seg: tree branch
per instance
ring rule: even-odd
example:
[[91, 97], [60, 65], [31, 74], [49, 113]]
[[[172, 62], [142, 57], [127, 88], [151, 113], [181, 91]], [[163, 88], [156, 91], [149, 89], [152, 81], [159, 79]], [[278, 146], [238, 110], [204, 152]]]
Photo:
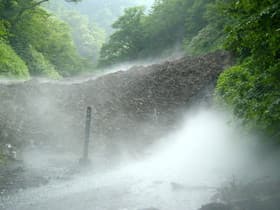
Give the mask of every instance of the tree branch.
[[18, 22], [18, 21], [23, 14], [28, 10], [32, 9], [45, 2], [50, 1], [48, 0], [42, 0], [33, 4], [28, 7], [22, 8], [17, 15], [15, 19], [15, 23]]
[[[14, 20], [14, 24], [16, 24], [19, 20], [20, 18], [25, 12], [34, 8], [45, 2], [47, 2], [50, 0], [41, 0], [39, 1], [34, 3], [27, 7], [23, 7], [16, 16]], [[79, 2], [82, 0], [65, 0], [68, 2]]]

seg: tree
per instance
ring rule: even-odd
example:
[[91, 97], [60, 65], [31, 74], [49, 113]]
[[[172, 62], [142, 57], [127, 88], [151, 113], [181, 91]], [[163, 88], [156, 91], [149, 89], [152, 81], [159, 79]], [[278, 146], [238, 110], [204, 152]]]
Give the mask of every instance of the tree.
[[109, 42], [102, 47], [100, 57], [99, 65], [109, 65], [121, 61], [125, 61], [132, 60], [137, 58], [137, 54], [141, 51], [144, 44], [143, 41], [143, 30], [142, 23], [144, 16], [144, 7], [135, 7], [126, 9], [124, 15], [122, 16], [113, 24], [113, 28], [117, 31], [111, 35]]
[[253, 129], [256, 129], [270, 135], [270, 139], [274, 139], [280, 142], [280, 135], [279, 131], [280, 123], [280, 75], [279, 71], [280, 65], [280, 31], [279, 27], [280, 17], [280, 3], [276, 0], [269, 0], [261, 1], [246, 0], [242, 1], [228, 1], [226, 11], [234, 21], [226, 27], [227, 31], [226, 48], [234, 53], [239, 59], [239, 64], [227, 70], [220, 76], [217, 87], [217, 94], [223, 101], [232, 106], [237, 116], [244, 120], [244, 124]]
[[68, 10], [60, 10], [60, 12], [59, 17], [67, 23], [69, 24], [75, 47], [80, 55], [81, 56], [92, 62], [96, 62], [97, 61], [102, 44], [105, 42], [105, 33], [101, 28], [97, 27], [95, 23], [94, 22], [90, 22], [87, 16], [83, 15], [82, 15], [76, 11]]
[[[232, 24], [232, 19], [227, 13], [225, 8], [229, 8], [228, 7], [224, 0], [219, 0], [213, 1], [208, 0], [204, 1], [198, 1], [192, 6], [194, 9], [193, 13], [198, 13], [194, 15], [188, 15], [187, 20], [185, 24], [186, 30], [186, 36], [184, 42], [184, 47], [185, 51], [189, 54], [203, 54], [222, 49], [224, 49], [224, 44], [226, 37], [225, 27]], [[196, 17], [199, 17], [197, 22]]]
[[9, 45], [2, 40], [0, 40], [0, 53], [1, 57], [0, 62], [0, 77], [6, 77], [11, 78], [9, 77], [18, 78], [28, 78], [29, 76], [29, 74], [28, 69], [26, 65], [23, 61], [15, 52]]
[[[69, 76], [84, 70], [89, 64], [78, 55], [74, 46], [69, 28], [66, 24], [47, 12], [42, 8], [38, 6], [47, 1], [21, 0], [4, 0], [0, 2], [0, 39], [4, 44], [0, 45], [11, 60], [12, 54], [15, 58], [15, 62], [22, 65], [24, 69], [28, 68], [29, 73], [34, 76], [46, 76], [54, 78], [58, 78], [60, 76]], [[18, 70], [13, 70], [2, 65], [2, 75], [13, 75]], [[0, 63], [6, 63], [7, 59], [4, 56], [0, 58]], [[8, 74], [4, 74], [8, 69], [11, 72]]]
[[[2, 0], [1, 5], [1, 17], [8, 20], [13, 24], [14, 24], [21, 19], [20, 18], [24, 15], [24, 13], [37, 7], [44, 3], [50, 1], [48, 0], [37, 0], [39, 1], [33, 0]], [[67, 0], [65, 1], [74, 2], [78, 2], [81, 0]]]
[[152, 56], [160, 54], [165, 50], [171, 48], [175, 45], [179, 46], [181, 48], [183, 40], [185, 36], [185, 30], [184, 25], [187, 14], [187, 10], [190, 6], [192, 2], [191, 0], [159, 0], [161, 1], [156, 1], [152, 8], [152, 12], [147, 16], [145, 23], [145, 31], [146, 35], [145, 37], [147, 42], [145, 48], [147, 48], [144, 53]]
[[[40, 8], [36, 8], [33, 12], [27, 12], [21, 19], [11, 33], [19, 35], [11, 37], [10, 42], [19, 55], [25, 60], [28, 65], [28, 61], [33, 56], [27, 52], [31, 52], [30, 47], [34, 49], [45, 57], [46, 62], [51, 62], [60, 75], [65, 76], [69, 76], [74, 74], [82, 70], [82, 64], [83, 62], [81, 58], [77, 53], [72, 40], [70, 33], [69, 27], [63, 22], [59, 20], [55, 17], [51, 15], [44, 10]], [[36, 69], [32, 69], [29, 65], [31, 73], [37, 72], [41, 68]]]
[[[212, 51], [221, 47], [223, 31], [217, 35], [213, 34], [217, 28], [217, 26], [213, 24], [209, 27], [208, 15], [206, 15], [210, 3], [214, 4], [214, 0], [156, 0], [149, 14], [145, 15], [143, 11], [140, 12], [140, 18], [137, 19], [133, 14], [134, 10], [126, 10], [124, 15], [120, 17], [118, 21], [113, 26], [116, 30], [107, 43], [103, 47], [101, 51], [100, 64], [106, 65], [131, 60], [164, 55], [171, 52], [169, 50], [175, 47], [179, 50], [183, 50], [183, 45], [184, 41], [187, 49], [193, 48], [190, 53]], [[211, 32], [211, 39], [208, 37]], [[130, 20], [132, 24], [127, 24]], [[215, 14], [213, 9], [211, 13]], [[221, 18], [216, 15], [217, 19]], [[207, 41], [204, 41], [206, 37]], [[196, 47], [200, 50], [195, 49]]]

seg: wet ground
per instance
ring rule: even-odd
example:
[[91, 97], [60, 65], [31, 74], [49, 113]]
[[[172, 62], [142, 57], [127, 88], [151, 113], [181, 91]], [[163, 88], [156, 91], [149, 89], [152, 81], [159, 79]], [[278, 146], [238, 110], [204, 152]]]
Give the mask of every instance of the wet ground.
[[[1, 195], [0, 202], [0, 209], [7, 210], [117, 210], [191, 210], [234, 210], [238, 209], [247, 210], [278, 210], [280, 204], [279, 181], [261, 180], [247, 184], [241, 184], [235, 180], [231, 180], [226, 174], [217, 176], [212, 170], [205, 173], [200, 173], [202, 169], [194, 168], [187, 174], [183, 173], [187, 176], [178, 176], [178, 171], [171, 167], [169, 171], [164, 167], [155, 167], [153, 160], [150, 162], [135, 162], [116, 167], [112, 170], [96, 171], [94, 165], [82, 166], [77, 166], [76, 171], [63, 177], [49, 180], [47, 184], [39, 186], [35, 186], [20, 190], [11, 194]], [[222, 180], [227, 180], [227, 185], [221, 188]]]
[[[144, 152], [137, 158], [130, 158], [124, 154], [122, 159], [115, 161], [113, 156], [107, 161], [104, 156], [98, 156], [96, 152], [91, 158], [91, 165], [83, 166], [78, 164], [79, 156], [73, 153], [57, 149], [37, 147], [30, 149], [23, 155], [24, 165], [23, 171], [16, 171], [9, 175], [25, 173], [27, 180], [22, 182], [34, 184], [0, 195], [0, 210], [7, 210], [153, 210], [233, 210], [237, 209], [248, 210], [278, 210], [280, 205], [280, 188], [278, 164], [279, 154], [270, 152], [268, 156], [253, 151], [254, 146], [245, 144], [243, 135], [227, 124], [227, 118], [215, 111], [203, 110], [195, 114], [191, 114], [182, 126], [165, 137], [155, 145]], [[40, 177], [39, 182], [32, 179], [34, 175]], [[275, 175], [276, 179], [272, 180], [268, 175]], [[40, 179], [48, 181], [41, 184]], [[237, 138], [243, 140], [238, 142]]]
[[[202, 204], [208, 202], [216, 187], [206, 185], [207, 181], [201, 177], [200, 181], [196, 180], [183, 180], [175, 176], [170, 176], [170, 172], [160, 174], [149, 168], [152, 165], [140, 163], [113, 169], [115, 170], [99, 173], [92, 168], [81, 168], [81, 172], [75, 175], [70, 180], [52, 180], [46, 185], [21, 190], [17, 193], [1, 197], [1, 201], [0, 205], [1, 209], [10, 210], [45, 210], [49, 209], [56, 210], [60, 210], [64, 209], [71, 210], [83, 209], [83, 210], [132, 209], [164, 209], [168, 210], [177, 209], [198, 209]], [[147, 170], [143, 174], [143, 170]]]

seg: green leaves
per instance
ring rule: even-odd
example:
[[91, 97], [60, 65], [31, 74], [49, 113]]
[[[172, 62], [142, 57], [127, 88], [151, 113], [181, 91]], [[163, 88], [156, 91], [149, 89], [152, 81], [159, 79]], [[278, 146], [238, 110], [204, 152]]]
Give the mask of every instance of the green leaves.
[[0, 77], [11, 78], [28, 78], [29, 76], [28, 68], [27, 67], [23, 60], [19, 57], [11, 47], [3, 41], [0, 40], [0, 56], [1, 54], [0, 63]]
[[144, 7], [134, 7], [125, 10], [125, 14], [118, 19], [113, 25], [114, 28], [118, 30], [111, 36], [109, 42], [104, 45], [101, 50], [99, 64], [100, 66], [109, 65], [122, 61], [126, 61], [130, 60], [135, 59], [140, 52], [144, 44], [143, 41], [143, 27], [142, 23], [144, 16]]
[[185, 35], [184, 32], [184, 25], [187, 13], [185, 12], [192, 1], [180, 0], [163, 0], [161, 1], [156, 1], [150, 13], [145, 15], [143, 7], [136, 7], [128, 9], [125, 12], [113, 25], [116, 30], [110, 38], [110, 40], [102, 47], [99, 64], [102, 65], [110, 65], [119, 62], [144, 58], [151, 56], [159, 56], [176, 45], [180, 47]]
[[149, 14], [145, 15], [142, 9], [137, 11], [137, 7], [126, 10], [124, 15], [119, 18], [113, 25], [116, 30], [108, 42], [103, 47], [101, 51], [100, 61], [100, 65], [109, 65], [120, 62], [137, 59], [141, 59], [154, 56], [160, 57], [165, 55], [169, 56], [174, 50], [183, 51], [183, 47], [188, 54], [202, 54], [223, 48], [223, 43], [225, 39], [225, 34], [223, 30], [225, 25], [229, 21], [225, 14], [217, 12], [221, 9], [223, 5], [221, 1], [207, 0], [161, 0], [155, 2]]
[[26, 51], [25, 54], [26, 61], [29, 68], [30, 72], [33, 76], [39, 76], [46, 77], [54, 79], [58, 79], [61, 78], [61, 77], [55, 68], [53, 64], [51, 64], [43, 54], [37, 51], [34, 47], [30, 46], [29, 47]]
[[97, 26], [94, 21], [90, 20], [88, 16], [82, 14], [75, 10], [71, 10], [61, 7], [61, 9], [58, 5], [54, 8], [51, 7], [51, 11], [55, 13], [55, 14], [69, 25], [70, 30], [73, 40], [74, 46], [77, 50], [80, 56], [84, 58], [93, 63], [96, 63], [98, 58], [101, 47], [105, 40], [106, 35], [104, 30]]
[[[4, 51], [8, 53], [10, 59], [11, 55], [11, 49], [19, 60], [24, 62], [23, 64], [16, 60], [10, 64], [13, 65], [20, 65], [12, 71], [8, 70], [12, 74], [26, 76], [25, 74], [19, 74], [18, 72], [21, 68], [25, 73], [27, 65], [29, 73], [33, 76], [45, 76], [58, 79], [61, 76], [70, 76], [79, 73], [89, 67], [89, 63], [84, 59], [81, 58], [77, 52], [72, 39], [70, 30], [67, 24], [47, 12], [38, 5], [44, 1], [24, 0], [6, 0], [0, 2], [0, 41], [4, 40], [9, 47], [2, 45]], [[3, 64], [0, 70], [4, 76], [5, 69], [13, 68], [6, 63], [7, 59], [1, 56], [0, 61]]]
[[228, 35], [226, 41], [226, 48], [231, 51], [235, 52], [240, 58], [240, 64], [225, 71], [219, 78], [216, 90], [218, 97], [232, 107], [236, 115], [244, 120], [245, 124], [251, 128], [268, 134], [270, 138], [280, 142], [280, 135], [279, 131], [280, 125], [280, 108], [279, 104], [280, 98], [280, 43], [280, 35], [277, 30], [280, 22], [280, 11], [279, 2], [273, 1], [239, 1], [234, 10], [229, 10], [231, 17], [235, 19], [234, 24], [227, 26]]
[[5, 21], [0, 19], [0, 40], [6, 40], [7, 39], [9, 34], [7, 29], [5, 25], [5, 24], [9, 24]]
[[279, 26], [280, 18], [280, 8], [279, 3], [270, 4], [269, 1], [263, 1], [259, 4], [252, 3], [249, 8], [247, 4], [241, 4], [239, 7], [240, 9], [234, 12], [233, 15], [238, 17], [238, 21], [230, 26], [228, 26], [229, 35], [226, 44], [226, 48], [235, 52], [243, 58], [247, 57], [252, 55], [261, 60], [270, 58], [273, 59], [279, 54], [280, 34], [277, 30]]

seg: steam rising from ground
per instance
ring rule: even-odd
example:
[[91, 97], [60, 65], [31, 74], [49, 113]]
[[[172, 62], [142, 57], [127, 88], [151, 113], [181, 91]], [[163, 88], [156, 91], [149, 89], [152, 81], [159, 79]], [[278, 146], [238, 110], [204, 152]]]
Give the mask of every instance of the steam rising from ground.
[[231, 121], [233, 118], [227, 113], [206, 109], [194, 109], [186, 115], [186, 120], [175, 130], [170, 132], [170, 135], [162, 139], [150, 152], [151, 156], [144, 161], [140, 161], [139, 165], [135, 166], [140, 170], [138, 174], [148, 174], [160, 178], [164, 177], [171, 180], [175, 180], [179, 182], [191, 182], [199, 183], [199, 181], [207, 181], [203, 184], [216, 186], [223, 180], [229, 180], [234, 176], [243, 180], [254, 179], [265, 176], [276, 175], [274, 169], [277, 165], [277, 161], [272, 162], [270, 157], [277, 155], [277, 151], [271, 152], [268, 157], [264, 149], [260, 149], [263, 145], [259, 143], [259, 140], [243, 131], [237, 124]]
[[157, 144], [145, 152], [136, 160], [129, 157], [118, 167], [110, 168], [105, 172], [97, 171], [98, 165], [103, 163], [94, 161], [92, 168], [76, 175], [69, 181], [55, 182], [47, 186], [22, 192], [9, 199], [6, 209], [16, 209], [27, 210], [38, 209], [42, 210], [47, 209], [59, 210], [80, 209], [141, 209], [155, 207], [162, 210], [187, 209], [197, 209], [203, 204], [209, 202], [218, 187], [229, 181], [234, 177], [241, 181], [250, 181], [267, 176], [278, 176], [277, 165], [278, 160], [272, 155], [268, 156], [261, 152], [260, 148], [253, 137], [245, 134], [237, 126], [230, 122], [229, 114], [203, 108], [201, 109], [193, 109], [186, 114], [186, 120], [167, 136], [159, 140]]

